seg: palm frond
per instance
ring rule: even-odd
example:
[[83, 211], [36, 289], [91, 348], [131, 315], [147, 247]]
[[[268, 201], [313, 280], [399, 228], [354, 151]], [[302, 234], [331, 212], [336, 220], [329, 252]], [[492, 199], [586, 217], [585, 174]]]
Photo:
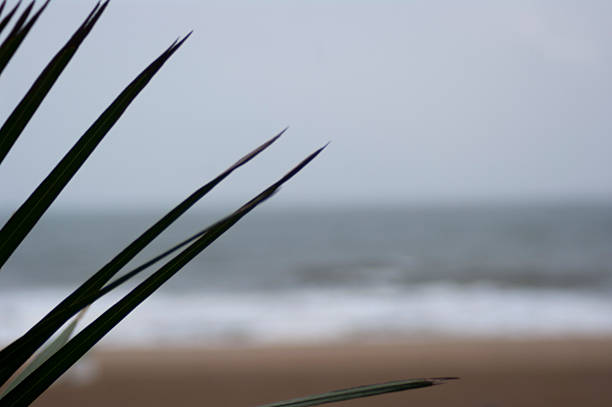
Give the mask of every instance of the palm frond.
[[121, 93], [83, 135], [15, 213], [9, 219], [0, 232], [0, 268], [3, 265], [74, 175], [131, 103], [173, 53], [183, 44], [190, 34], [179, 41], [176, 41], [127, 86]]
[[306, 407], [353, 399], [373, 396], [388, 393], [428, 387], [445, 383], [446, 381], [458, 379], [454, 377], [445, 377], [441, 378], [431, 378], [413, 379], [389, 382], [370, 385], [366, 385], [339, 390], [329, 392], [285, 401], [262, 405], [257, 407]]
[[[24, 97], [16, 107], [0, 129], [0, 165], [34, 114], [51, 88], [72, 58], [83, 41], [89, 33], [105, 9], [108, 3], [108, 1], [101, 5], [98, 3], [82, 24], [75, 32], [68, 41], [53, 58], [40, 74]], [[39, 14], [46, 5], [46, 2], [44, 7], [39, 10]]]
[[[22, 13], [11, 31], [0, 46], [0, 75], [23, 41], [36, 21], [47, 6], [50, 0], [47, 0], [31, 18], [27, 20], [28, 17], [33, 8], [35, 2], [33, 0]], [[13, 13], [19, 5], [19, 2], [12, 11]], [[12, 12], [6, 17], [12, 17]]]
[[84, 315], [86, 308], [80, 313], [70, 322], [53, 341], [43, 348], [41, 352], [37, 354], [27, 366], [13, 379], [2, 393], [0, 399], [26, 378], [30, 374], [68, 342], [74, 331], [79, 321]]
[[[0, 35], [4, 29], [8, 24], [17, 10], [20, 5], [21, 1], [22, 0], [19, 0], [7, 15], [0, 20]], [[0, 17], [2, 13], [6, 4], [6, 0], [4, 0], [0, 6]]]
[[[63, 300], [21, 337], [0, 351], [0, 386], [14, 376], [0, 398], [0, 406], [24, 406], [32, 402], [129, 314], [177, 273], [189, 262], [256, 207], [276, 193], [279, 188], [312, 161], [326, 146], [315, 151], [273, 184], [228, 216], [179, 243], [136, 268], [116, 277], [125, 265], [199, 200], [234, 171], [248, 162], [272, 144], [284, 133], [285, 129], [243, 157], [211, 181], [199, 188], [155, 223]], [[163, 65], [192, 33], [175, 41], [130, 83], [86, 131], [0, 230], [0, 264], [1, 268], [132, 102]], [[70, 38], [38, 76], [26, 94], [0, 128], [0, 160], [1, 164], [61, 74], [108, 5], [107, 0], [97, 4]], [[444, 377], [405, 380], [350, 388], [266, 405], [259, 407], [304, 407], [436, 385], [456, 378]], [[167, 258], [171, 258], [71, 339], [81, 313], [61, 331], [62, 327], [80, 311], [143, 271]], [[0, 75], [8, 64], [50, 1], [46, 1], [34, 12], [35, 0], [32, 0], [18, 16], [12, 28], [0, 44]], [[21, 0], [3, 16], [7, 0], [1, 0], [0, 5], [0, 35], [7, 28], [21, 5]], [[15, 374], [28, 359], [32, 359], [20, 373]], [[56, 332], [60, 332], [55, 340], [49, 341]]]
[[[275, 142], [286, 131], [286, 127], [279, 133], [241, 158], [235, 163], [215, 178], [197, 190], [169, 212], [141, 235], [61, 302], [22, 336], [0, 351], [0, 384], [4, 383], [22, 364], [70, 318], [81, 309], [110, 290], [106, 287], [102, 294], [99, 290], [145, 247], [179, 217], [217, 185], [234, 171], [248, 162]], [[188, 243], [183, 242], [174, 248], [142, 266], [122, 277], [121, 283]], [[113, 287], [118, 286], [116, 281]]]
[[274, 194], [280, 186], [296, 174], [322, 151], [324, 147], [310, 155], [279, 180], [229, 216], [218, 222], [207, 232], [190, 245], [178, 255], [136, 287], [80, 332], [63, 347], [26, 378], [1, 400], [8, 406], [27, 405], [33, 401], [115, 326], [133, 310], [197, 255], [254, 208]]

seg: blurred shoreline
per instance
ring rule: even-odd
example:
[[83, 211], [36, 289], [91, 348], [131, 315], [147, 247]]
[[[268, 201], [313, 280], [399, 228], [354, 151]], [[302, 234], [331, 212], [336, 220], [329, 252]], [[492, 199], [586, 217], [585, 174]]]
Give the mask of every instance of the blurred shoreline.
[[[533, 339], [571, 335], [612, 335], [612, 207], [564, 205], [505, 207], [485, 206], [476, 207], [347, 209], [343, 211], [323, 210], [299, 210], [253, 213], [191, 262], [104, 339], [104, 346], [177, 346], [205, 344], [270, 345], [285, 343], [344, 341], [353, 337], [416, 337], [445, 336], [471, 338], [515, 338]], [[7, 343], [23, 333], [82, 282], [140, 234], [158, 217], [140, 212], [75, 214], [58, 212], [47, 215], [7, 263], [0, 284], [0, 343]], [[169, 229], [121, 272], [132, 269], [219, 218], [212, 212], [193, 212]], [[103, 312], [138, 282], [131, 281], [91, 306], [81, 326]], [[162, 265], [162, 261], [135, 280], [141, 280]]]
[[[470, 340], [520, 339], [533, 340], [560, 337], [600, 337], [612, 335], [612, 301], [603, 293], [535, 288], [498, 288], [485, 284], [431, 283], [414, 287], [307, 288], [273, 291], [183, 293], [179, 292], [158, 292], [148, 299], [103, 339], [99, 345], [108, 348], [142, 347], [237, 346], [273, 346], [279, 344], [308, 344], [352, 342], [356, 337], [361, 342], [386, 342], [388, 338], [401, 338], [408, 341], [442, 337]], [[23, 333], [70, 291], [49, 288], [44, 290], [0, 291], [0, 309], [8, 311], [0, 315], [0, 345], [9, 343]], [[91, 306], [78, 326], [84, 327], [125, 294], [125, 289], [110, 294]]]
[[588, 337], [542, 340], [458, 340], [442, 339], [394, 342], [384, 344], [344, 343], [302, 346], [290, 345], [253, 347], [116, 349], [95, 350], [34, 404], [39, 407], [128, 405], [137, 406], [186, 406], [195, 405], [252, 406], [356, 385], [415, 377], [460, 376], [461, 380], [440, 386], [352, 401], [350, 406], [395, 406], [399, 405], [488, 407], [499, 406], [612, 406], [612, 337], [589, 338]]

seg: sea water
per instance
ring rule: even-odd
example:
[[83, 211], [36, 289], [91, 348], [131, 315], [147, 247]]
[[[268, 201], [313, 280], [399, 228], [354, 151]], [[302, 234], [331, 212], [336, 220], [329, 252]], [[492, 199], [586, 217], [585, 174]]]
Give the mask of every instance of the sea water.
[[[102, 346], [201, 346], [331, 342], [338, 341], [380, 341], [434, 337], [523, 339], [612, 334], [612, 205], [520, 205], [508, 206], [466, 205], [460, 206], [373, 208], [262, 209], [254, 211], [209, 247], [136, 310], [102, 341]], [[53, 211], [44, 217], [0, 272], [0, 343], [9, 343], [161, 216], [164, 211], [80, 211]], [[182, 218], [123, 270], [129, 270], [220, 218], [222, 211], [196, 211]], [[138, 279], [110, 294], [89, 309], [82, 323], [88, 323], [165, 262], [160, 262]]]

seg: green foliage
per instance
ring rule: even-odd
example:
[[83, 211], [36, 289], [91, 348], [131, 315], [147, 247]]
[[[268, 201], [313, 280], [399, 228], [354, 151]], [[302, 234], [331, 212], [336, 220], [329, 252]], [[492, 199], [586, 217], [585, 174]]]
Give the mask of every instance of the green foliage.
[[2, 397], [23, 381], [27, 377], [67, 343], [74, 331], [79, 321], [86, 311], [86, 307], [80, 314], [69, 323], [55, 339], [41, 350], [27, 365], [22, 371], [20, 371], [1, 394]]
[[[0, 351], [0, 385], [7, 384], [0, 400], [0, 406], [23, 406], [31, 403], [126, 316], [192, 259], [252, 210], [275, 193], [281, 186], [315, 158], [325, 147], [316, 150], [276, 182], [231, 214], [134, 269], [116, 277], [126, 264], [185, 212], [234, 171], [248, 162], [272, 144], [284, 133], [286, 129], [243, 157], [215, 178], [191, 194], [78, 287], [24, 334]], [[117, 97], [80, 138], [0, 230], [0, 269], [9, 258], [143, 88], [148, 84], [162, 66], [188, 38], [189, 34], [173, 43], [139, 74]], [[97, 4], [81, 25], [42, 71], [26, 94], [0, 128], [0, 165], [9, 152], [51, 88], [109, 4], [105, 2]], [[95, 301], [141, 272], [173, 255], [168, 261], [81, 331], [70, 339], [76, 325], [76, 318], [48, 345], [35, 356], [36, 352], [73, 317]], [[296, 406], [308, 406], [389, 392], [429, 386], [440, 383], [445, 379], [416, 379], [349, 389], [269, 405], [265, 407]], [[0, 46], [0, 75], [50, 1], [45, 3], [32, 14], [36, 2], [32, 1], [21, 13]], [[19, 8], [19, 2], [2, 17], [6, 4], [5, 0], [0, 5], [0, 35], [6, 29]], [[17, 375], [18, 370], [25, 365], [24, 369]]]
[[366, 397], [382, 394], [420, 388], [441, 384], [447, 381], [457, 379], [453, 377], [446, 377], [442, 378], [431, 378], [413, 379], [361, 386], [324, 393], [286, 401], [263, 405], [258, 407], [304, 407]]

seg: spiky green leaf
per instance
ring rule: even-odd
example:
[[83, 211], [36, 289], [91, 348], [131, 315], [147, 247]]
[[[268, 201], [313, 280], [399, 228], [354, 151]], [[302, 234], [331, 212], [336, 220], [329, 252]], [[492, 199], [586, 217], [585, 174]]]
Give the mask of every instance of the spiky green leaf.
[[[19, 0], [7, 15], [0, 20], [0, 33], [3, 33], [2, 32], [12, 18], [15, 13], [20, 5], [21, 1], [22, 0]], [[2, 12], [3, 11], [6, 4], [6, 0], [4, 0], [0, 6], [0, 16]]]
[[84, 315], [86, 308], [78, 314], [62, 332], [35, 357], [33, 359], [8, 385], [0, 397], [0, 399], [26, 378], [30, 374], [68, 342], [74, 331], [79, 321]]
[[309, 156], [279, 180], [229, 216], [215, 224], [212, 228], [165, 265], [141, 283], [80, 332], [61, 349], [45, 362], [34, 372], [4, 397], [2, 402], [9, 406], [16, 406], [27, 405], [34, 400], [126, 316], [197, 255], [254, 208], [274, 194], [282, 184], [290, 179], [321, 152], [322, 148]]
[[[100, 292], [103, 286], [124, 266], [180, 216], [235, 170], [247, 163], [277, 140], [286, 131], [286, 127], [279, 133], [241, 158], [226, 170], [209, 182], [194, 192], [141, 235], [60, 303], [22, 336], [0, 351], [0, 384], [5, 382], [22, 364], [70, 318], [85, 306], [110, 290], [105, 287], [104, 292]], [[169, 254], [167, 252], [133, 271], [122, 277], [122, 282]], [[171, 252], [183, 246], [179, 244]]]
[[29, 232], [74, 175], [131, 103], [167, 60], [183, 43], [189, 35], [181, 40], [174, 43], [133, 81], [121, 93], [84, 134], [16, 212], [11, 217], [0, 231], [0, 267], [4, 264]]
[[[48, 93], [83, 41], [89, 33], [105, 9], [108, 3], [108, 1], [101, 5], [98, 3], [82, 24], [75, 32], [68, 41], [53, 58], [41, 73], [26, 94], [7, 119], [0, 129], [0, 165]], [[38, 11], [40, 13], [46, 5]]]
[[413, 379], [389, 382], [377, 384], [360, 386], [351, 388], [333, 391], [316, 395], [263, 405], [258, 407], [306, 407], [353, 399], [373, 396], [387, 393], [403, 391], [413, 389], [428, 387], [435, 385], [441, 384], [449, 380], [457, 379], [452, 377], [445, 377], [443, 378], [431, 378]]
[[20, 17], [11, 31], [0, 46], [0, 75], [23, 41], [36, 21], [47, 6], [50, 0], [47, 0], [35, 14], [28, 21], [27, 19], [34, 6], [34, 1], [31, 2], [22, 13]]

